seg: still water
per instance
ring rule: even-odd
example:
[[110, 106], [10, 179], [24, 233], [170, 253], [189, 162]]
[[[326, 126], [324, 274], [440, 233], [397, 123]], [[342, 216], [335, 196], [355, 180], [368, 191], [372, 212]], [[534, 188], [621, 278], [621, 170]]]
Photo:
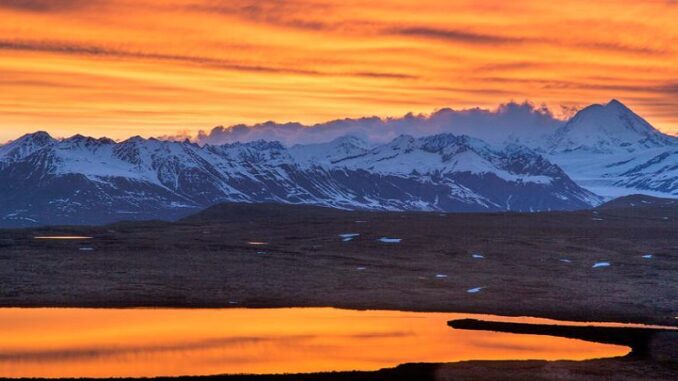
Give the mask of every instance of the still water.
[[326, 308], [247, 309], [43, 309], [0, 308], [0, 377], [121, 377], [199, 375], [234, 373], [259, 373], [308, 372], [338, 370], [374, 370], [409, 362], [448, 362], [468, 360], [531, 359], [568, 359], [577, 360], [626, 355], [629, 348], [555, 337], [488, 332], [455, 330], [446, 325], [448, 320], [467, 318], [517, 322], [554, 323], [550, 320], [531, 318], [509, 318], [485, 315], [386, 311], [357, 311]]

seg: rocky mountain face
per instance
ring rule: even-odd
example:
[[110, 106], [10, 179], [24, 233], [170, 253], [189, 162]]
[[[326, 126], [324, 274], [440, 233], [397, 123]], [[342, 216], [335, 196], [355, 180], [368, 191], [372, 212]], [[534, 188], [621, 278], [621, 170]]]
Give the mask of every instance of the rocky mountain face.
[[0, 226], [26, 226], [50, 224], [98, 224], [127, 219], [174, 219], [219, 202], [270, 202], [319, 205], [349, 209], [453, 211], [537, 211], [587, 208], [600, 202], [600, 198], [574, 183], [562, 169], [531, 149], [516, 144], [497, 148], [477, 139], [446, 134], [415, 139], [410, 136], [401, 136], [387, 144], [372, 146], [354, 137], [343, 137], [327, 143], [286, 148], [279, 143], [260, 141], [213, 146], [201, 146], [188, 142], [173, 142], [135, 137], [122, 142], [77, 136], [61, 140], [54, 139], [43, 131], [23, 137], [0, 148]]

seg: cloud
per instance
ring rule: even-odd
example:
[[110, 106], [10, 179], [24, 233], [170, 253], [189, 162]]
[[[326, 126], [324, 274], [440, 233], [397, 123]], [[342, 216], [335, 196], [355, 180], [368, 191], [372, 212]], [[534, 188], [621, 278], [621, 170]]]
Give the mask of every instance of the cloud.
[[502, 105], [494, 110], [477, 108], [458, 110], [445, 108], [428, 115], [408, 114], [402, 117], [384, 119], [376, 117], [370, 117], [355, 119], [342, 119], [309, 126], [298, 123], [281, 123], [269, 122], [253, 125], [237, 125], [229, 127], [218, 126], [208, 132], [201, 131], [196, 139], [199, 144], [220, 144], [258, 140], [277, 140], [286, 145], [316, 143], [326, 142], [342, 136], [351, 135], [361, 138], [373, 143], [387, 142], [400, 135], [424, 136], [442, 133], [451, 133], [459, 135], [469, 135], [493, 142], [498, 142], [510, 139], [526, 140], [545, 134], [562, 125], [563, 121], [555, 117], [551, 111], [544, 106], [537, 106], [528, 102], [519, 103], [511, 102]]
[[464, 30], [452, 29], [443, 29], [419, 26], [395, 28], [388, 30], [390, 33], [404, 36], [425, 38], [475, 44], [501, 44], [521, 42], [524, 40], [522, 39], [495, 35], [476, 33]]
[[337, 28], [335, 24], [329, 23], [316, 15], [331, 14], [335, 5], [328, 3], [319, 3], [295, 0], [265, 0], [249, 1], [211, 0], [186, 5], [184, 9], [191, 11], [237, 17], [247, 21], [279, 26], [316, 31]]
[[197, 56], [136, 51], [130, 51], [72, 42], [21, 40], [0, 40], [0, 50], [6, 50], [40, 52], [89, 56], [98, 56], [125, 59], [134, 59], [168, 61], [207, 66], [212, 68], [239, 71], [279, 74], [291, 74], [313, 76], [333, 76], [402, 79], [416, 79], [417, 77], [409, 74], [389, 72], [374, 72], [350, 71], [334, 72], [309, 69], [260, 65], [254, 65], [241, 62], [203, 56]]
[[167, 141], [182, 142], [182, 141], [191, 140], [195, 137], [189, 131], [185, 129], [184, 130], [178, 131], [175, 134], [169, 135], [156, 136], [156, 139]]
[[0, 3], [0, 8], [3, 8], [31, 12], [50, 12], [67, 11], [91, 6], [104, 2], [101, 0], [2, 0]]
[[233, 70], [259, 72], [305, 74], [309, 75], [321, 73], [311, 70], [242, 64], [238, 62], [208, 57], [148, 52], [142, 52], [128, 51], [72, 42], [21, 40], [0, 40], [0, 50], [10, 50], [40, 52], [81, 55], [102, 56], [122, 58], [147, 59], [154, 60], [175, 61]]
[[582, 47], [591, 49], [600, 50], [625, 54], [642, 55], [663, 55], [667, 54], [667, 51], [653, 48], [648, 46], [632, 46], [627, 44], [606, 42], [591, 42], [593, 43], [575, 45], [572, 47]]
[[659, 87], [657, 90], [660, 93], [664, 93], [669, 95], [678, 97], [678, 82], [671, 82], [673, 83], [668, 83]]

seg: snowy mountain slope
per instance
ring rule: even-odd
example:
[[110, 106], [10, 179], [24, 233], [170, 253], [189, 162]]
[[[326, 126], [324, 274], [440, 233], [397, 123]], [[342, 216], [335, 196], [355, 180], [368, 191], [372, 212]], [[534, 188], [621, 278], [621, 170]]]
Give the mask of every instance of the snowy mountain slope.
[[[335, 141], [322, 150], [332, 157], [330, 167], [355, 173], [365, 171], [397, 182], [414, 179], [445, 189], [428, 198], [424, 197], [418, 203], [422, 209], [458, 210], [464, 206], [446, 206], [450, 197], [468, 206], [478, 204], [484, 208], [502, 210], [541, 210], [553, 208], [578, 208], [573, 205], [565, 206], [570, 200], [595, 205], [599, 200], [588, 192], [583, 192], [557, 167], [527, 148], [512, 145], [503, 150], [496, 150], [486, 143], [477, 139], [449, 134], [442, 134], [417, 139], [403, 135], [386, 144], [367, 149], [366, 144], [351, 137], [349, 149], [345, 149], [347, 140]], [[545, 191], [545, 200], [536, 200], [535, 194]], [[318, 164], [327, 168], [329, 162], [320, 160]], [[297, 159], [308, 160], [308, 156], [297, 155]], [[407, 185], [399, 185], [400, 189], [408, 189]], [[305, 161], [304, 166], [309, 167], [311, 163]], [[312, 145], [313, 150], [317, 149], [320, 145]], [[556, 189], [562, 190], [562, 194], [557, 193]], [[296, 150], [304, 150], [298, 146]], [[332, 149], [338, 146], [342, 149]]]
[[549, 159], [560, 166], [581, 186], [599, 195], [610, 197], [616, 197], [638, 193], [660, 197], [678, 197], [678, 146], [672, 147], [648, 149], [629, 153], [603, 154], [593, 154], [582, 152], [554, 155], [548, 155]]
[[289, 151], [296, 161], [302, 165], [321, 165], [325, 167], [332, 166], [342, 161], [363, 155], [369, 151], [370, 145], [365, 141], [357, 137], [351, 136], [343, 136], [326, 143], [322, 143], [302, 145], [295, 145], [290, 148]]
[[56, 143], [56, 140], [51, 137], [48, 133], [41, 131], [31, 134], [25, 135], [16, 140], [4, 145], [0, 145], [0, 164], [22, 159], [36, 151], [42, 148]]
[[603, 196], [614, 197], [636, 193], [641, 193], [658, 196], [678, 197], [678, 138], [663, 134], [618, 101], [614, 100], [605, 105], [592, 105], [580, 111], [565, 125], [554, 132], [545, 146], [540, 148], [550, 160], [564, 169], [566, 173], [581, 186]]
[[174, 218], [222, 201], [301, 203], [354, 209], [467, 211], [538, 210], [586, 208], [600, 201], [596, 196], [578, 187], [562, 170], [531, 150], [513, 145], [499, 150], [477, 139], [447, 134], [417, 139], [407, 136], [399, 137], [388, 144], [372, 147], [356, 138], [341, 138], [329, 143], [286, 148], [277, 142], [258, 141], [217, 146], [201, 146], [188, 142], [173, 142], [135, 137], [122, 142], [78, 136], [58, 141], [43, 133], [26, 136], [2, 148], [0, 160], [0, 225], [103, 223], [123, 219]]
[[[504, 151], [494, 149], [483, 141], [465, 136], [457, 136], [449, 134], [442, 134], [418, 139], [405, 135], [397, 138], [389, 144], [378, 146], [360, 155], [353, 155], [334, 164], [354, 169], [363, 169], [382, 174], [437, 173], [441, 174], [468, 173], [476, 175], [493, 174], [507, 181], [517, 181], [537, 183], [549, 183], [555, 175], [563, 175], [559, 170], [550, 172], [549, 176], [541, 174], [556, 167], [551, 164], [539, 167], [545, 161], [538, 154], [524, 147], [509, 144]], [[520, 158], [534, 161], [534, 168], [527, 163], [522, 166], [513, 161]]]

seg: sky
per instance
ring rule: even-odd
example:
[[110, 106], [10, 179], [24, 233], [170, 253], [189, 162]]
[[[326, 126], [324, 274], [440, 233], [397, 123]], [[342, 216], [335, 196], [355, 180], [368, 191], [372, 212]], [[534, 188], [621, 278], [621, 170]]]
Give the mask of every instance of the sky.
[[401, 0], [379, 1], [337, 0], [0, 0], [0, 142], [41, 129], [63, 138], [77, 133], [123, 139], [131, 135], [193, 137], [218, 125], [253, 124], [269, 121], [311, 124], [337, 119], [368, 116], [397, 117], [410, 113], [430, 113], [449, 107], [459, 110], [477, 107], [497, 111], [498, 105], [529, 100], [561, 120], [588, 104], [619, 99], [663, 132], [678, 134], [678, 1], [662, 0], [478, 1]]

